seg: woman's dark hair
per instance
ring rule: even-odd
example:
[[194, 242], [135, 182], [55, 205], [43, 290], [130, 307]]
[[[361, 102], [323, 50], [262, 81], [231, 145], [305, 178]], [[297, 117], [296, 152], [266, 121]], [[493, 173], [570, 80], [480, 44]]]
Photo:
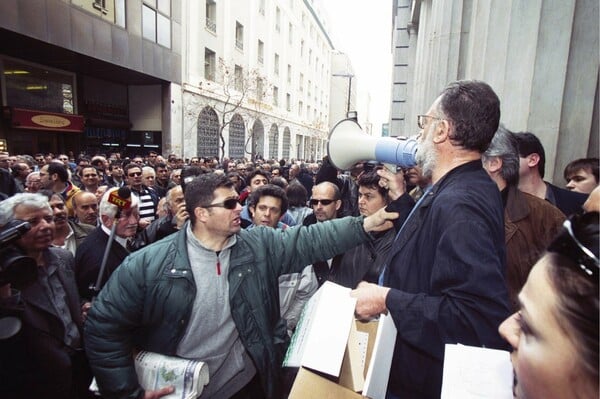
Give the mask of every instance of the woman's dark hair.
[[290, 207], [304, 207], [307, 205], [308, 195], [306, 188], [301, 184], [295, 182], [288, 185], [286, 192], [288, 199]]
[[565, 222], [564, 227], [548, 248], [549, 276], [551, 283], [555, 289], [558, 297], [557, 303], [558, 309], [557, 319], [566, 334], [571, 338], [577, 349], [581, 362], [581, 367], [587, 378], [596, 384], [596, 392], [598, 388], [599, 369], [599, 268], [598, 264], [599, 242], [599, 215], [597, 211], [581, 215], [576, 215]]

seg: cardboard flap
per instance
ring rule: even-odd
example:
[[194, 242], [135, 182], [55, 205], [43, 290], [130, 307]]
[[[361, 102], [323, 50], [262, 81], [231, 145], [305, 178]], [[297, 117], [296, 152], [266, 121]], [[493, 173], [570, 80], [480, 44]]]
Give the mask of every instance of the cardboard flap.
[[302, 366], [316, 370], [335, 377], [339, 376], [350, 329], [353, 323], [356, 300], [350, 296], [350, 289], [330, 282], [325, 282], [319, 290], [320, 294], [318, 303], [312, 315], [313, 319], [302, 358]]
[[393, 356], [397, 332], [395, 325], [391, 316], [387, 314], [382, 314], [379, 318], [379, 322], [377, 326], [377, 332], [370, 360], [363, 390], [363, 396], [376, 399], [380, 398], [383, 399], [386, 395], [389, 372], [381, 372], [381, 370], [387, 370], [389, 371]]

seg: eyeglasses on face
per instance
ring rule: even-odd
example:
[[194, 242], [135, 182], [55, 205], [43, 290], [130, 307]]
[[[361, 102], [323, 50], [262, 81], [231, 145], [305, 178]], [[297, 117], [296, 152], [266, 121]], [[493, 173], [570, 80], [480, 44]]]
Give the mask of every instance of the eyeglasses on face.
[[138, 177], [142, 175], [142, 172], [132, 172], [127, 174], [129, 175], [127, 176], [132, 177]]
[[88, 178], [96, 177], [99, 175], [95, 174], [86, 174], [84, 175], [83, 176], [83, 177]]
[[424, 129], [425, 127], [425, 119], [428, 118], [430, 118], [439, 121], [443, 120], [444, 119], [433, 116], [421, 114], [422, 115], [417, 115], [417, 124], [420, 129]]
[[230, 210], [237, 209], [235, 208], [239, 205], [238, 198], [229, 198], [219, 203], [210, 204], [202, 207], [205, 207], [203, 208], [221, 207]]
[[330, 199], [311, 199], [309, 203], [310, 203], [311, 206], [316, 206], [320, 203], [325, 206], [327, 206], [333, 203], [336, 200]]

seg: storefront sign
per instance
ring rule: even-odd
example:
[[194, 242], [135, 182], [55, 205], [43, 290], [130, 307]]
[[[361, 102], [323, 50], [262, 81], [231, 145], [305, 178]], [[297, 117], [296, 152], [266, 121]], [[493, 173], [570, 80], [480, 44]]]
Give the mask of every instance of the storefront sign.
[[84, 128], [84, 118], [79, 115], [74, 115], [53, 113], [15, 108], [10, 108], [11, 124], [13, 128], [41, 130], [47, 130], [67, 132], [82, 132]]

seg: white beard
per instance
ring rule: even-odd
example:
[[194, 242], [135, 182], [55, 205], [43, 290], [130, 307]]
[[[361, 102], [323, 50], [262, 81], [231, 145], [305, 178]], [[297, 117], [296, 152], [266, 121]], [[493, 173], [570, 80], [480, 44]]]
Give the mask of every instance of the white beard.
[[424, 177], [431, 178], [433, 171], [437, 165], [437, 158], [438, 158], [433, 141], [429, 138], [425, 138], [422, 143], [419, 144], [415, 157], [415, 159], [418, 165], [422, 169], [422, 173]]

